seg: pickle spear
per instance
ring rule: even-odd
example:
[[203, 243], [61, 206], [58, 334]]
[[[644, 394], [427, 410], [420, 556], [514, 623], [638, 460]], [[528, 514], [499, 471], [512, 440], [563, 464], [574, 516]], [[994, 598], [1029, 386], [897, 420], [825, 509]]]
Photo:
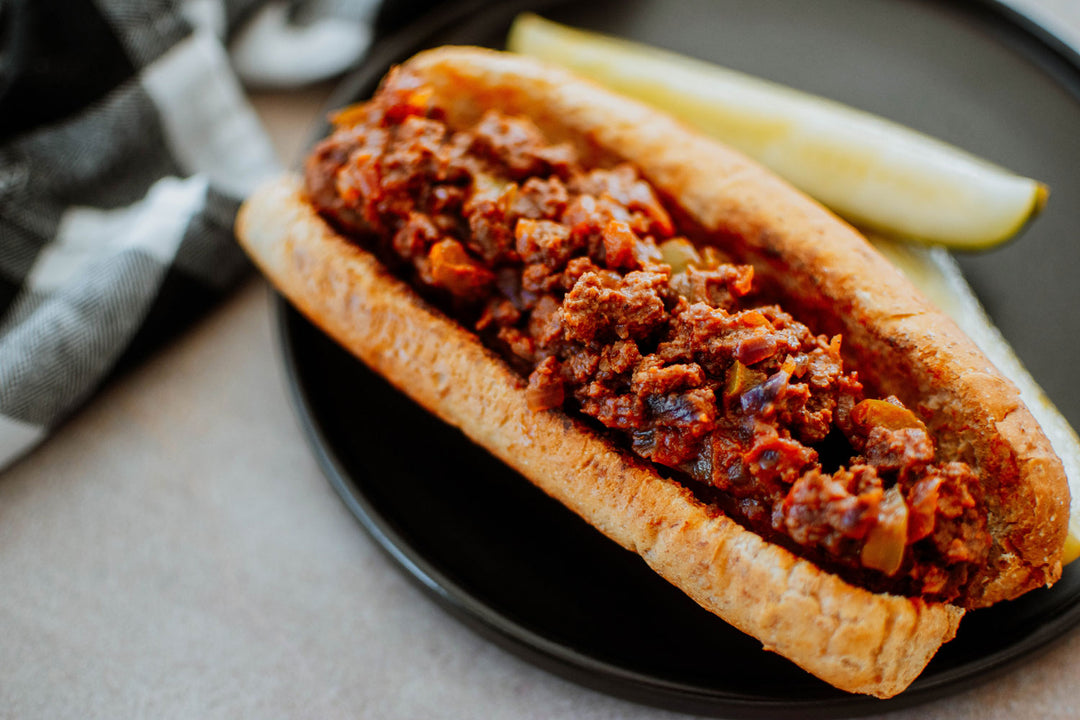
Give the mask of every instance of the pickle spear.
[[559, 64], [618, 91], [657, 106], [752, 157], [855, 224], [891, 236], [971, 250], [992, 247], [1013, 237], [1044, 206], [1049, 190], [1040, 182], [1013, 173], [943, 142], [887, 120], [826, 99], [671, 52], [554, 23], [529, 13], [517, 17], [507, 40], [508, 49]]

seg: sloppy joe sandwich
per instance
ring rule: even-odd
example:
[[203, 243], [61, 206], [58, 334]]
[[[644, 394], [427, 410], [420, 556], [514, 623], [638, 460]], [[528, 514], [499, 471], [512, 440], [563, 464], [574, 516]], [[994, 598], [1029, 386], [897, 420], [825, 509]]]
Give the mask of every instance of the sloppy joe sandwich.
[[1068, 493], [1060, 462], [1009, 381], [852, 228], [756, 164], [657, 111], [532, 59], [472, 48], [442, 48], [420, 54], [387, 75], [373, 100], [338, 112], [333, 133], [313, 150], [302, 178], [282, 177], [250, 197], [238, 220], [238, 236], [258, 265], [298, 310], [408, 395], [496, 455], [721, 618], [841, 689], [887, 697], [903, 690], [954, 632], [964, 613], [1056, 581], [1068, 517]]

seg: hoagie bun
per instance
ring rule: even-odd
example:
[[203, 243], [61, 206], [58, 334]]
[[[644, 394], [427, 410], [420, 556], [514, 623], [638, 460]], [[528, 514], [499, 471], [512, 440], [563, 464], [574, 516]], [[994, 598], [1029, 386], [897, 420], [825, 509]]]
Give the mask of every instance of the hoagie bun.
[[795, 555], [792, 541], [762, 536], [724, 514], [713, 496], [644, 460], [574, 410], [540, 409], [524, 374], [446, 312], [433, 306], [352, 237], [348, 238], [314, 209], [309, 192], [296, 178], [284, 178], [259, 190], [245, 205], [238, 220], [238, 235], [252, 257], [279, 289], [315, 323], [418, 402], [509, 464], [716, 614], [809, 671], [842, 689], [887, 697], [911, 683], [942, 643], [952, 638], [965, 607], [983, 606], [1056, 580], [1069, 500], [1060, 464], [1014, 390], [945, 317], [933, 310], [855, 231], [756, 165], [655, 111], [534, 61], [478, 49], [447, 48], [420, 54], [384, 82], [383, 93], [402, 92], [437, 112], [451, 130], [473, 127], [490, 110], [529, 118], [551, 143], [568, 142], [586, 169], [629, 161], [653, 187], [683, 234], [702, 246], [717, 245], [736, 262], [753, 264], [755, 280], [817, 333], [840, 334], [844, 356], [877, 397], [897, 396], [933, 437], [938, 458], [977, 473], [988, 548], [944, 602], [881, 591], [881, 578], [900, 572], [888, 558], [861, 556], [868, 569], [833, 569], [821, 550]]

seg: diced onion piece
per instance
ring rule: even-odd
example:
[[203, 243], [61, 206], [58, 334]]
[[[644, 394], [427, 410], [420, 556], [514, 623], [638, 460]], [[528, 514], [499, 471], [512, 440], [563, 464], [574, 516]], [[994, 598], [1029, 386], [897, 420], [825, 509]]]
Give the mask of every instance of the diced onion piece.
[[661, 253], [663, 262], [671, 267], [672, 274], [684, 273], [689, 266], [700, 266], [702, 261], [699, 253], [692, 243], [684, 238], [672, 238], [660, 244], [659, 248]]
[[895, 486], [886, 491], [879, 507], [879, 521], [870, 530], [860, 556], [860, 562], [865, 567], [881, 571], [888, 575], [894, 575], [902, 565], [907, 539], [908, 509], [898, 487]]
[[434, 244], [429, 253], [430, 271], [435, 284], [458, 296], [469, 298], [478, 296], [493, 282], [494, 277], [491, 271], [469, 256], [464, 248], [458, 241], [448, 238]]
[[749, 368], [737, 359], [728, 371], [723, 395], [726, 401], [730, 401], [739, 397], [751, 389], [763, 383], [766, 379], [765, 373]]
[[865, 432], [876, 426], [881, 426], [888, 430], [915, 429], [926, 430], [925, 425], [908, 409], [884, 400], [874, 399], [868, 399], [860, 402], [851, 411], [852, 422], [861, 430]]

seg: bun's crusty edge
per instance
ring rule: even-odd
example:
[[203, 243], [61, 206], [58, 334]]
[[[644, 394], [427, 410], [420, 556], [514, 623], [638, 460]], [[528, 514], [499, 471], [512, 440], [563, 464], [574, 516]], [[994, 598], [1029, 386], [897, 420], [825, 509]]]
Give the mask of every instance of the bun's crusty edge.
[[1067, 532], [1069, 495], [1063, 467], [1019, 394], [951, 320], [924, 300], [917, 290], [855, 230], [755, 162], [692, 131], [665, 114], [531, 58], [477, 48], [446, 47], [422, 52], [404, 66], [434, 88], [434, 102], [445, 109], [451, 126], [471, 125], [488, 108], [529, 116], [552, 140], [569, 140], [592, 161], [630, 160], [701, 229], [717, 238], [738, 238], [739, 260], [748, 261], [798, 303], [805, 316], [822, 307], [817, 332], [843, 333], [845, 348], [863, 377], [884, 393], [892, 393], [922, 414], [946, 456], [967, 460], [981, 472], [994, 544], [990, 560], [965, 603], [970, 607], [985, 606], [1055, 581], [1061, 574], [1060, 552]]
[[843, 690], [889, 697], [908, 687], [941, 645], [954, 636], [963, 611], [955, 607], [865, 591], [776, 546], [696, 501], [686, 489], [661, 477], [647, 465], [621, 453], [583, 426], [559, 411], [533, 412], [526, 405], [523, 381], [471, 334], [423, 302], [409, 287], [386, 271], [373, 256], [337, 235], [304, 200], [298, 179], [286, 177], [261, 187], [243, 206], [237, 220], [237, 237], [261, 270], [298, 309], [350, 351], [438, 417], [455, 426], [625, 548], [638, 553], [656, 571], [709, 610], [813, 674]]

